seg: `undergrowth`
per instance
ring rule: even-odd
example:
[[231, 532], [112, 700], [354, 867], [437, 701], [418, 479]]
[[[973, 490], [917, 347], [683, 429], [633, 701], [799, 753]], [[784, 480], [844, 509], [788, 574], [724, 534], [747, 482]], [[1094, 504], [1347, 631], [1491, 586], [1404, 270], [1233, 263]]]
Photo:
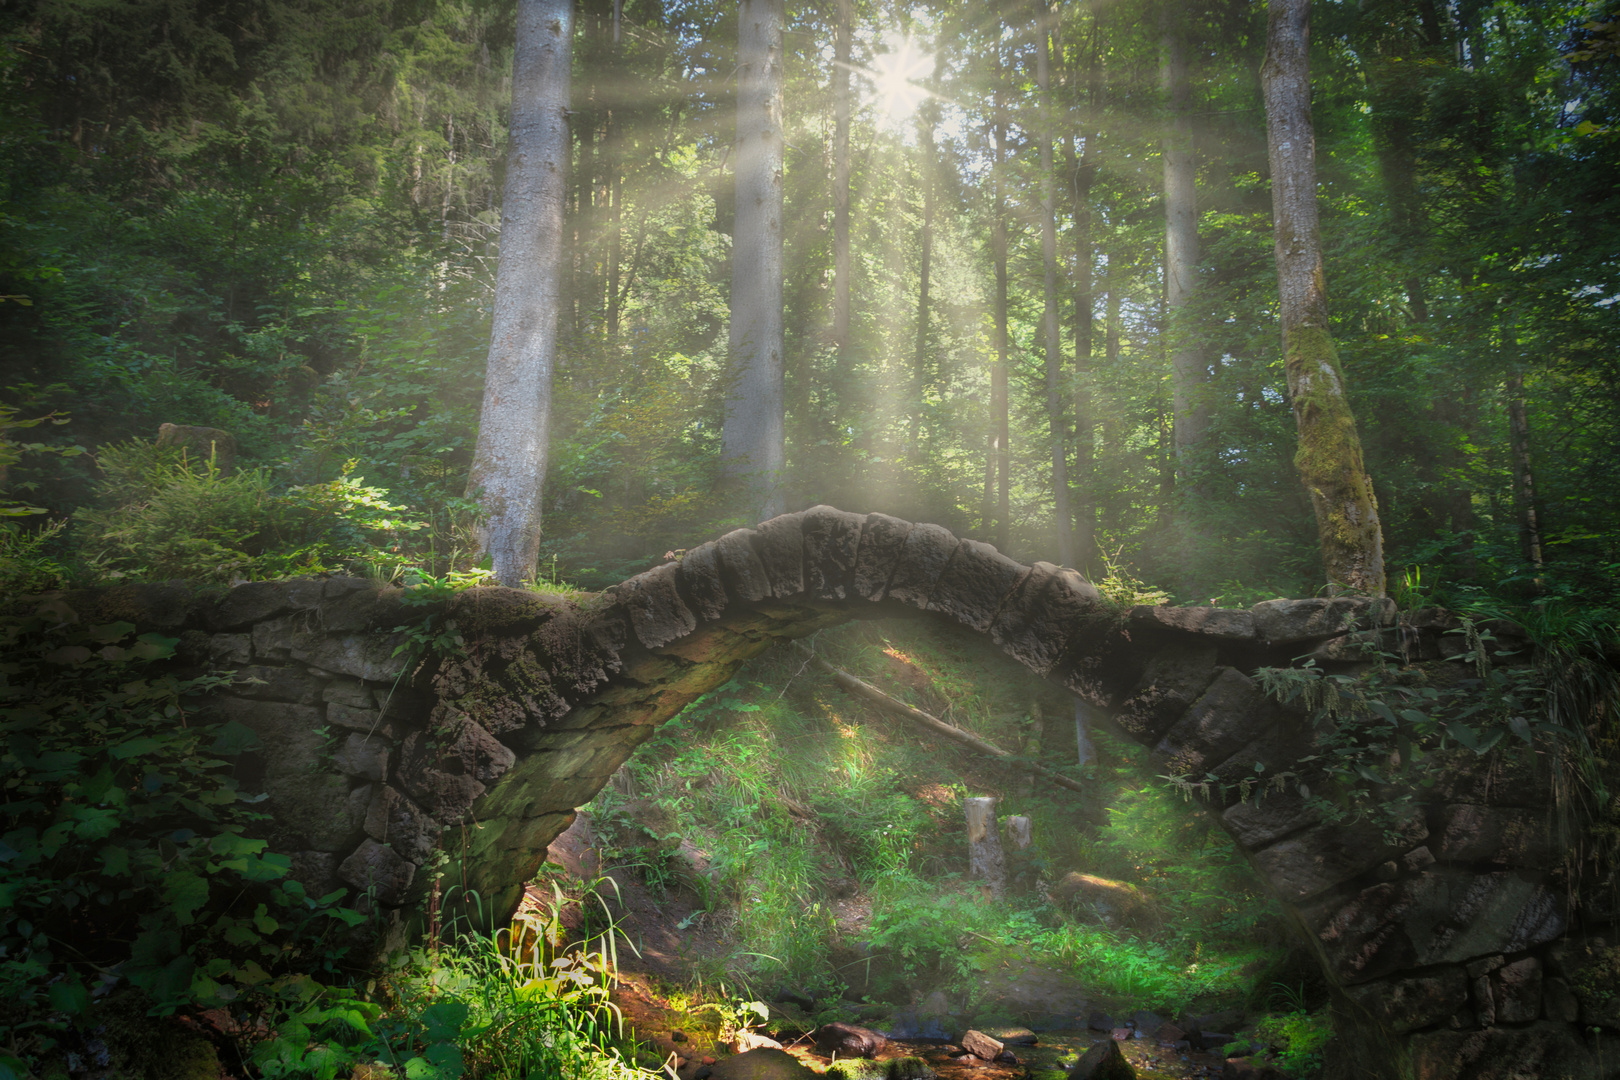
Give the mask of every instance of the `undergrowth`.
[[[734, 681], [691, 706], [647, 743], [588, 808], [612, 859], [658, 888], [692, 888], [729, 949], [723, 967], [733, 981], [902, 1003], [916, 985], [966, 990], [984, 969], [986, 952], [1015, 948], [1075, 975], [1099, 995], [1173, 1011], [1204, 998], [1242, 999], [1255, 975], [1283, 957], [1280, 915], [1222, 830], [1153, 777], [1144, 750], [1094, 732], [1099, 759], [1077, 767], [1069, 702], [1008, 661], [988, 657], [970, 636], [929, 623], [847, 627], [821, 636], [816, 647], [841, 666], [974, 733], [1080, 777], [1095, 794], [1079, 798], [927, 737], [846, 697], [786, 651], [753, 663]], [[1012, 896], [990, 903], [966, 880], [962, 799], [971, 795], [998, 795], [1000, 818], [1025, 813], [1036, 823], [1031, 850], [1011, 853]], [[1047, 891], [1070, 870], [1131, 882], [1148, 898], [1141, 918], [1110, 923], [1051, 901]], [[699, 871], [681, 844], [707, 857]]]

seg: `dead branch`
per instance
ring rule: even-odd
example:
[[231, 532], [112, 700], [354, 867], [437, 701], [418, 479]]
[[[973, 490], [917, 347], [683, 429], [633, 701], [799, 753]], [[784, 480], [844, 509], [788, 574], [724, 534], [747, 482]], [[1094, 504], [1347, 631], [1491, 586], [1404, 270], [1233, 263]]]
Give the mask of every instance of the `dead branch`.
[[1083, 793], [1084, 789], [1080, 783], [1033, 762], [1017, 758], [1005, 750], [903, 702], [833, 665], [797, 641], [793, 647], [808, 658], [811, 663], [831, 676], [834, 682], [847, 691], [864, 698], [932, 733], [946, 737], [984, 755], [999, 759], [1008, 766], [1030, 772], [1069, 790]]

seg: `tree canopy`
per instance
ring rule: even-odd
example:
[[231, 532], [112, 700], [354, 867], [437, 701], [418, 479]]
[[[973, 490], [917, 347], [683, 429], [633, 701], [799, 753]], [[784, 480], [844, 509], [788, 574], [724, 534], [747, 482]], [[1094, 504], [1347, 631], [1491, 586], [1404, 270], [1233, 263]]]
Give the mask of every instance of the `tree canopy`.
[[[778, 492], [787, 509], [822, 502], [937, 521], [1030, 558], [1056, 556], [1067, 532], [1075, 565], [1095, 575], [1120, 560], [1181, 599], [1235, 603], [1323, 586], [1310, 502], [1293, 469], [1296, 440], [1283, 361], [1261, 78], [1266, 12], [1259, 2], [1178, 4], [1171, 34], [1155, 6], [828, 3], [787, 5], [782, 41], [784, 458]], [[492, 315], [510, 115], [515, 5], [502, 2], [97, 3], [60, 0], [12, 5], [0, 14], [0, 386], [16, 417], [67, 416], [28, 437], [91, 454], [23, 456], [7, 470], [5, 497], [48, 510], [8, 529], [8, 551], [98, 499], [100, 451], [171, 423], [225, 429], [274, 491], [362, 477], [424, 527], [388, 533], [367, 557], [380, 565], [439, 565], [470, 549], [475, 506], [465, 498]], [[1318, 198], [1330, 320], [1381, 513], [1391, 581], [1599, 596], [1613, 588], [1620, 484], [1609, 447], [1620, 420], [1618, 214], [1620, 67], [1612, 3], [1317, 4], [1310, 39]], [[738, 13], [734, 4], [587, 0], [576, 9], [562, 291], [541, 562], [586, 585], [609, 583], [750, 514], [724, 483], [735, 205]], [[1193, 177], [1196, 287], [1174, 292], [1166, 272], [1167, 152]], [[50, 540], [62, 574], [97, 577], [83, 517]]]

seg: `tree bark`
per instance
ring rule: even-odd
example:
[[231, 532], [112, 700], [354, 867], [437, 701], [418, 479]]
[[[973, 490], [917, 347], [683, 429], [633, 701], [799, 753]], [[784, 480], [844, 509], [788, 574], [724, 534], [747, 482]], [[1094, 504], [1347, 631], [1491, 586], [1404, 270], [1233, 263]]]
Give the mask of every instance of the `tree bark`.
[[1382, 597], [1385, 587], [1381, 529], [1374, 489], [1363, 465], [1361, 445], [1330, 329], [1318, 221], [1309, 71], [1309, 0], [1269, 0], [1266, 56], [1261, 73], [1266, 110], [1274, 221], [1274, 238], [1286, 372], [1300, 445], [1294, 461], [1313, 505], [1328, 584]]
[[1188, 307], [1197, 287], [1200, 252], [1196, 190], [1196, 157], [1194, 152], [1186, 33], [1179, 6], [1165, 1], [1161, 7], [1161, 84], [1169, 105], [1172, 123], [1162, 143], [1165, 234], [1166, 332], [1169, 336], [1172, 374], [1172, 404], [1176, 468], [1183, 493], [1195, 493], [1201, 484], [1197, 476], [1204, 466], [1196, 459], [1207, 438], [1210, 410], [1207, 398], [1208, 364], [1204, 352], [1195, 340]]
[[835, 349], [840, 399], [847, 391], [848, 340], [850, 321], [850, 119], [851, 105], [850, 70], [852, 47], [852, 23], [851, 0], [837, 0], [837, 17], [834, 30], [835, 55], [832, 75], [834, 98], [833, 178], [834, 284], [833, 316], [831, 337]]
[[1037, 84], [1040, 97], [1040, 143], [1043, 279], [1043, 321], [1048, 420], [1052, 449], [1052, 478], [1058, 559], [1060, 564], [1073, 566], [1075, 557], [1071, 526], [1068, 468], [1068, 434], [1065, 410], [1057, 286], [1057, 242], [1053, 167], [1053, 118], [1051, 104], [1049, 11], [1041, 10], [1036, 28], [1037, 48]]
[[919, 172], [923, 195], [923, 215], [920, 244], [916, 334], [913, 363], [913, 390], [911, 406], [909, 439], [913, 460], [921, 462], [921, 422], [929, 378], [928, 348], [930, 315], [930, 297], [935, 201], [934, 171], [936, 154], [934, 136], [939, 111], [931, 100], [923, 105], [919, 126]]
[[1538, 571], [1543, 567], [1543, 543], [1535, 496], [1534, 480], [1530, 457], [1530, 429], [1524, 387], [1523, 372], [1515, 370], [1506, 381], [1513, 481], [1512, 488], [1518, 526], [1521, 556]]
[[741, 0], [739, 26], [738, 107], [735, 149], [736, 193], [729, 344], [732, 380], [722, 435], [723, 468], [727, 476], [745, 484], [750, 510], [765, 519], [782, 511], [781, 476], [784, 465], [783, 152], [784, 0]]
[[997, 492], [995, 538], [996, 546], [1004, 552], [1008, 549], [1010, 530], [1010, 427], [1009, 420], [1008, 255], [1007, 217], [1003, 172], [1006, 136], [1002, 82], [1003, 76], [999, 37], [991, 45], [996, 50], [993, 116], [993, 215], [992, 238], [996, 286], [994, 303], [995, 361], [992, 370], [991, 402], [993, 438], [992, 456]]
[[541, 501], [549, 448], [550, 409], [560, 309], [567, 166], [570, 148], [568, 117], [573, 12], [571, 0], [521, 0], [517, 16], [510, 151], [503, 200], [501, 243], [485, 390], [468, 490], [476, 492], [485, 516], [478, 533], [479, 547], [491, 557], [495, 577], [504, 585], [516, 587], [533, 577], [541, 532]]
[[1075, 229], [1076, 267], [1074, 286], [1075, 350], [1074, 374], [1075, 456], [1072, 478], [1074, 515], [1073, 545], [1076, 569], [1086, 570], [1094, 557], [1097, 514], [1094, 453], [1095, 429], [1091, 388], [1095, 342], [1095, 245], [1093, 231], [1092, 190], [1101, 157], [1097, 142], [1103, 85], [1099, 44], [1101, 32], [1094, 9], [1091, 43], [1089, 52], [1082, 147], [1077, 147], [1072, 134], [1068, 143], [1074, 169], [1072, 192]]

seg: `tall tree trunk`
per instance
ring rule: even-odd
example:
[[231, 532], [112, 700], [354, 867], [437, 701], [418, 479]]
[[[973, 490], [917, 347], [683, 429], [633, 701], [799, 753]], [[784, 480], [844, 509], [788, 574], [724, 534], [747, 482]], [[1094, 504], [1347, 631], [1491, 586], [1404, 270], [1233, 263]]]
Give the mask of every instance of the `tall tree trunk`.
[[1543, 564], [1543, 544], [1530, 457], [1530, 430], [1522, 370], [1515, 370], [1506, 381], [1513, 482], [1512, 486], [1522, 558], [1539, 571]]
[[766, 519], [782, 509], [781, 475], [785, 462], [784, 434], [783, 121], [784, 60], [782, 42], [785, 19], [783, 0], [741, 0], [739, 25], [737, 117], [735, 152], [736, 194], [729, 345], [733, 377], [722, 434], [723, 467], [727, 476], [744, 481], [749, 495], [749, 509]]
[[994, 302], [995, 362], [992, 369], [991, 404], [993, 436], [993, 460], [997, 492], [995, 540], [997, 548], [1007, 551], [1010, 532], [1010, 465], [1008, 299], [1008, 242], [1003, 169], [1006, 135], [1002, 81], [1003, 75], [999, 36], [991, 45], [996, 51], [993, 114], [993, 215], [992, 238], [996, 285]]
[[1364, 468], [1359, 437], [1330, 330], [1318, 221], [1309, 71], [1309, 0], [1269, 0], [1266, 56], [1261, 72], [1266, 111], [1274, 219], [1274, 244], [1287, 379], [1298, 431], [1299, 449], [1294, 460], [1316, 515], [1324, 568], [1329, 584], [1377, 597], [1385, 593], [1381, 527], [1372, 483]]
[[1045, 369], [1050, 437], [1052, 441], [1052, 478], [1057, 538], [1058, 562], [1064, 565], [1074, 565], [1067, 459], [1068, 439], [1064, 397], [1057, 287], [1057, 243], [1053, 169], [1053, 119], [1050, 98], [1050, 11], [1041, 10], [1036, 28], [1037, 48], [1037, 81], [1040, 97], [1040, 143], [1042, 231]]
[[841, 399], [847, 392], [849, 346], [851, 266], [850, 241], [850, 146], [852, 23], [851, 0], [837, 0], [837, 16], [834, 32], [835, 55], [832, 75], [834, 99], [833, 178], [834, 285], [833, 313], [831, 337], [836, 352], [837, 390]]
[[[608, 226], [606, 313], [607, 330], [611, 338], [617, 339], [620, 317], [620, 290], [623, 226], [622, 203], [623, 189], [622, 178], [623, 162], [621, 158], [623, 120], [619, 109], [609, 107], [607, 114], [607, 131], [604, 148], [609, 221]], [[618, 11], [615, 5], [615, 28]]]
[[1209, 424], [1208, 365], [1202, 349], [1194, 339], [1188, 305], [1197, 286], [1197, 271], [1200, 258], [1188, 54], [1182, 7], [1166, 0], [1160, 8], [1161, 50], [1161, 85], [1168, 101], [1172, 124], [1162, 143], [1165, 220], [1164, 268], [1167, 310], [1165, 332], [1169, 335], [1172, 376], [1172, 403], [1176, 467], [1184, 493], [1195, 493], [1201, 485], [1196, 475], [1203, 467], [1197, 456], [1206, 439]]
[[485, 518], [478, 535], [480, 548], [491, 557], [494, 574], [503, 585], [516, 587], [533, 577], [541, 533], [541, 501], [549, 448], [550, 404], [560, 308], [567, 164], [570, 150], [568, 115], [573, 11], [571, 0], [521, 0], [517, 14], [510, 149], [503, 200], [501, 242], [485, 390], [468, 490], [477, 493]]
[[931, 100], [923, 105], [919, 123], [919, 178], [923, 191], [923, 217], [921, 230], [918, 278], [917, 320], [913, 364], [913, 390], [911, 404], [909, 443], [913, 460], [921, 463], [921, 422], [929, 375], [928, 347], [930, 323], [930, 296], [935, 203], [934, 171], [936, 154], [934, 137], [939, 112]]
[[1093, 272], [1095, 249], [1093, 233], [1092, 189], [1099, 165], [1098, 130], [1103, 85], [1099, 44], [1102, 31], [1094, 9], [1088, 64], [1084, 117], [1083, 148], [1077, 147], [1071, 134], [1068, 145], [1074, 169], [1072, 190], [1076, 252], [1076, 268], [1074, 285], [1075, 349], [1074, 411], [1075, 415], [1075, 461], [1073, 479], [1075, 566], [1084, 571], [1094, 557], [1097, 514], [1094, 453], [1095, 425], [1091, 390], [1095, 333], [1095, 288]]

